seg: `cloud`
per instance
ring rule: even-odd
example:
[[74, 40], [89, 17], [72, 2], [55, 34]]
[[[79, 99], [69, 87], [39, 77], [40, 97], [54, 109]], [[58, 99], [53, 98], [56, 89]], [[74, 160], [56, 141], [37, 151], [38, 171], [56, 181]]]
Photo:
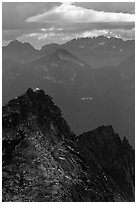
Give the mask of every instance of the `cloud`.
[[[28, 2], [3, 2], [2, 5], [2, 26], [4, 30], [15, 29], [23, 29], [27, 27], [27, 26], [31, 26], [31, 24], [27, 25], [25, 21], [28, 18], [33, 15], [37, 15], [38, 13], [42, 13], [47, 11], [54, 7], [54, 6], [59, 5], [61, 4], [59, 3], [53, 2], [47, 3], [49, 2], [43, 3], [44, 2], [39, 3], [33, 2], [34, 3]], [[32, 24], [32, 28], [34, 25], [35, 24]], [[35, 25], [36, 27], [36, 24]]]
[[89, 9], [97, 10], [98, 11], [112, 12], [121, 13], [119, 12], [124, 13], [135, 13], [135, 2], [76, 2], [72, 4], [74, 4], [74, 5], [82, 7]]
[[134, 28], [132, 29], [95, 29], [91, 29], [80, 31], [81, 30], [73, 32], [72, 32], [68, 30], [67, 32], [58, 31], [51, 31], [45, 32], [47, 31], [42, 31], [34, 33], [25, 34], [17, 38], [21, 41], [24, 42], [30, 42], [35, 47], [39, 49], [40, 48], [44, 45], [42, 44], [56, 43], [61, 44], [66, 42], [75, 38], [84, 37], [91, 37], [96, 36], [96, 37], [101, 35], [115, 37], [122, 38], [125, 40], [130, 39], [134, 39], [135, 35], [135, 30]]
[[101, 30], [94, 30], [82, 32], [83, 33], [79, 34], [79, 37], [90, 37], [97, 36], [95, 37], [102, 35], [111, 37], [122, 38], [125, 40], [129, 39], [133, 39], [135, 36], [135, 29], [128, 30], [118, 29], [108, 30], [110, 29], [103, 29]]
[[[108, 4], [103, 2], [99, 3], [95, 2], [78, 2], [74, 3], [44, 2], [40, 3], [28, 2], [20, 2], [5, 3], [5, 1], [2, 5], [2, 24], [3, 42], [7, 42], [12, 40], [17, 39], [23, 42], [27, 41], [37, 48], [40, 48], [43, 44], [47, 43], [48, 44], [53, 42], [61, 44], [62, 43], [77, 37], [89, 37], [101, 35], [107, 33], [113, 36], [120, 36], [125, 39], [130, 39], [134, 38], [134, 30], [135, 24], [134, 20], [135, 16], [133, 13], [124, 13], [134, 9], [134, 4], [128, 3], [128, 7], [125, 2], [118, 5], [118, 2]], [[114, 5], [114, 9], [112, 8]]]
[[55, 21], [62, 22], [70, 23], [77, 22], [134, 22], [135, 20], [135, 16], [134, 14], [122, 13], [110, 12], [98, 11], [91, 9], [89, 9], [85, 8], [70, 4], [71, 3], [63, 3], [59, 6], [57, 6], [48, 11], [43, 13], [44, 14], [39, 14], [28, 18], [26, 21], [29, 22], [57, 22]]

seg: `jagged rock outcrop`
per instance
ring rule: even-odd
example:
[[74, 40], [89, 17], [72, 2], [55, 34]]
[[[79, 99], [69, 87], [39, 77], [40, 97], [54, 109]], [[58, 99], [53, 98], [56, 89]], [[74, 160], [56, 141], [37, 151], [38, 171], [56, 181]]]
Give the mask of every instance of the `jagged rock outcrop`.
[[116, 185], [118, 185], [118, 188], [121, 195], [122, 191], [126, 193], [124, 194], [132, 198], [134, 197], [135, 173], [135, 169], [134, 167], [135, 163], [135, 159], [134, 157], [135, 153], [131, 146], [129, 145], [128, 140], [124, 137], [123, 141], [122, 142], [119, 136], [119, 135], [115, 133], [112, 127], [113, 126], [101, 126], [103, 127], [99, 127], [92, 131], [83, 134], [78, 137], [77, 144], [80, 152], [81, 152], [85, 159], [84, 159], [86, 163], [92, 167], [95, 160], [98, 163], [100, 168], [102, 169], [104, 177], [107, 180], [113, 180]]
[[65, 120], [62, 118], [60, 109], [53, 103], [51, 97], [45, 94], [44, 91], [36, 89], [37, 90], [28, 89], [26, 93], [23, 95], [10, 101], [7, 105], [3, 107], [3, 191], [3, 201], [21, 202], [28, 201], [42, 202], [55, 201], [88, 201], [134, 201], [134, 177], [135, 173], [134, 152], [125, 137], [122, 142], [117, 133], [116, 135], [111, 127], [100, 127], [93, 131], [83, 134], [78, 137], [73, 133], [71, 131]]

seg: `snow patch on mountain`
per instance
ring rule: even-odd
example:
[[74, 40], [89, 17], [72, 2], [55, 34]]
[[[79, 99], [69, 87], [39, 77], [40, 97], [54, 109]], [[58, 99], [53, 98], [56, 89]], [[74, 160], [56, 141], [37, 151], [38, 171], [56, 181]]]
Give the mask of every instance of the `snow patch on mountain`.
[[58, 67], [58, 63], [57, 62], [55, 63], [56, 62], [51, 62], [51, 67]]
[[101, 46], [105, 44], [106, 44], [106, 42], [102, 42], [98, 44], [101, 45]]
[[34, 90], [32, 91], [36, 92], [40, 90], [39, 88], [32, 89]]
[[83, 49], [84, 47], [84, 45], [79, 46], [80, 49]]
[[60, 54], [58, 55], [61, 60], [68, 61], [78, 64], [80, 66], [85, 66], [83, 63], [77, 60], [73, 59], [70, 57], [63, 56]]
[[70, 81], [74, 81], [77, 75], [76, 74], [74, 70], [72, 69], [73, 74], [70, 80]]
[[86, 66], [82, 63], [78, 61], [74, 60], [71, 61], [81, 66], [82, 67]]
[[65, 56], [63, 56], [60, 54], [58, 55], [61, 60], [65, 60], [69, 61], [69, 58]]
[[44, 74], [43, 78], [52, 82], [56, 84], [63, 84], [65, 82], [62, 80], [57, 80], [53, 77], [49, 76], [51, 75], [47, 75], [45, 76]]
[[91, 100], [94, 98], [92, 97], [82, 97], [81, 99], [82, 101]]

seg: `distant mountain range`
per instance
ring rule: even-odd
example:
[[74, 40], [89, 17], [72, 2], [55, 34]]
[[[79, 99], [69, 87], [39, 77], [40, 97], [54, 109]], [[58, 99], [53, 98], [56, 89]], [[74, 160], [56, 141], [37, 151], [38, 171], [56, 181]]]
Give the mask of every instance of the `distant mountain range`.
[[88, 38], [82, 38], [74, 39], [64, 44], [60, 45], [54, 43], [46, 45], [45, 45], [40, 49], [42, 50], [38, 50], [34, 48], [28, 43], [22, 43], [17, 40], [10, 42], [8, 46], [3, 46], [3, 59], [9, 59], [14, 60], [20, 62], [26, 62], [34, 60], [40, 57], [45, 55], [50, 54], [59, 48], [63, 48], [67, 50], [71, 53], [95, 68], [99, 68], [103, 66], [110, 65], [117, 65], [119, 64], [134, 53], [135, 51], [135, 44], [134, 40], [123, 41], [122, 39], [115, 38], [113, 37], [109, 38], [102, 36], [98, 36], [100, 37]]
[[101, 36], [102, 37], [93, 38], [75, 39], [63, 45], [52, 44], [43, 46], [41, 50], [34, 49], [30, 44], [17, 41], [13, 41], [7, 46], [3, 48], [3, 103], [5, 104], [10, 99], [19, 95], [29, 87], [38, 87], [45, 90], [46, 93], [50, 94], [61, 109], [65, 117], [73, 130], [78, 134], [104, 124], [109, 125], [109, 124], [113, 125], [115, 129], [122, 137], [126, 135], [133, 146], [134, 144], [134, 97], [135, 83], [134, 85], [135, 68], [134, 41], [125, 41], [115, 38], [108, 38]]
[[63, 47], [69, 51], [74, 54], [78, 57], [83, 60], [90, 65], [95, 68], [99, 68], [103, 66], [112, 65], [117, 65], [119, 64], [127, 58], [134, 53], [135, 45], [135, 44], [134, 40], [124, 41], [122, 39], [116, 38], [113, 37], [109, 38], [102, 36], [98, 36], [100, 37], [89, 38], [85, 38], [75, 39], [64, 44]]

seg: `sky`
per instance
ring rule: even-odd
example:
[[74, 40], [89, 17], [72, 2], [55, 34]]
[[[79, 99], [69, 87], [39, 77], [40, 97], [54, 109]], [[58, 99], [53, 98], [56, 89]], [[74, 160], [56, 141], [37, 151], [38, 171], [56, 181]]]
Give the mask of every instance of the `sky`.
[[90, 37], [102, 35], [109, 36], [113, 36], [121, 38], [125, 40], [135, 38], [135, 2], [70, 2], [31, 2], [2, 2], [2, 37], [3, 45], [7, 44], [11, 41], [16, 39], [22, 42], [28, 42], [34, 46], [35, 48], [40, 49], [43, 45], [51, 43], [56, 43], [61, 44], [74, 38], [86, 37]]

